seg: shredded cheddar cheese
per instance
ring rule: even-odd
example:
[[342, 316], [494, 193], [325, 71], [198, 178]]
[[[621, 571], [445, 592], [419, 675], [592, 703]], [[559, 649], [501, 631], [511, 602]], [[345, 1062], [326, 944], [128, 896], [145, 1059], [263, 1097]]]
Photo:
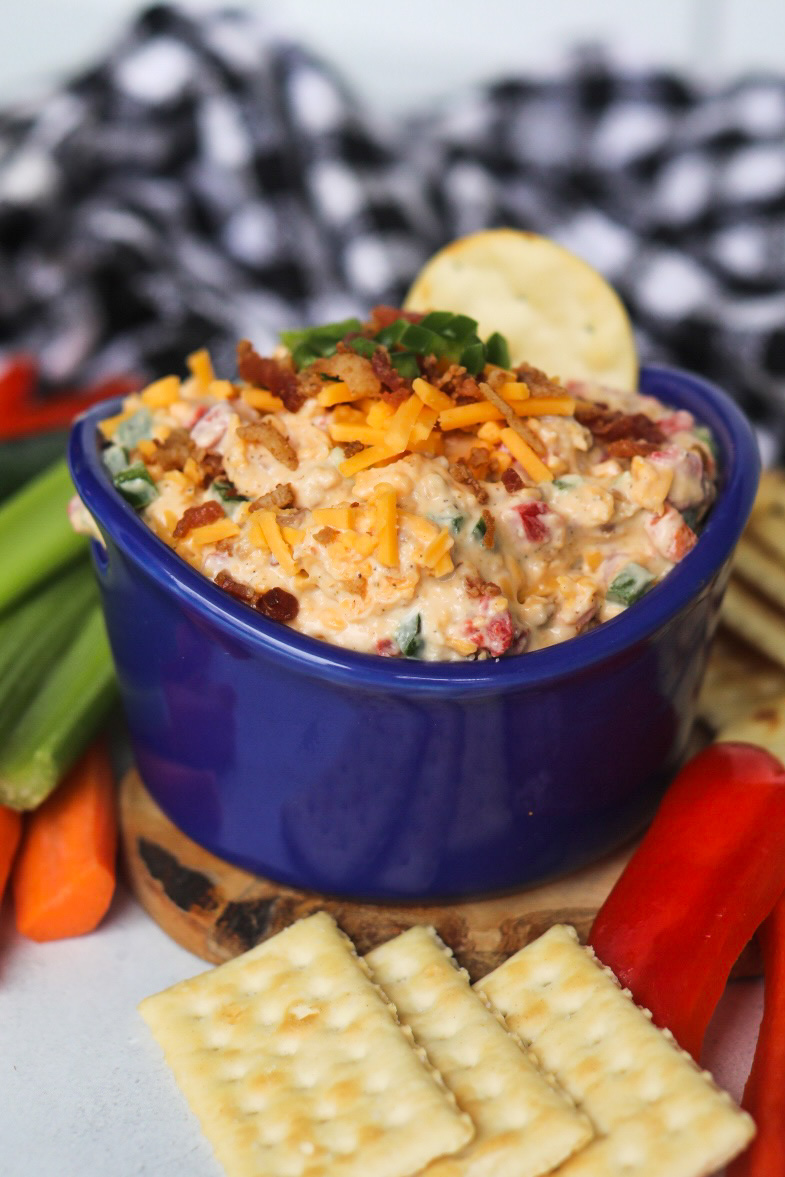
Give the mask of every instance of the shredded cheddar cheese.
[[200, 395], [206, 395], [210, 385], [215, 379], [213, 368], [209, 353], [206, 349], [200, 349], [190, 354], [187, 358], [187, 365], [196, 383]]
[[179, 399], [181, 383], [177, 376], [169, 376], [156, 381], [147, 386], [140, 394], [143, 403], [151, 409], [168, 407]]
[[337, 442], [347, 442], [358, 441], [366, 445], [379, 445], [384, 443], [385, 434], [383, 430], [360, 424], [336, 422], [329, 425], [330, 436]]
[[394, 451], [386, 444], [379, 444], [367, 448], [340, 463], [338, 468], [344, 477], [350, 477], [359, 472], [396, 455]]
[[378, 539], [378, 560], [387, 567], [397, 567], [399, 562], [397, 523], [397, 496], [394, 488], [381, 483], [377, 488], [375, 503], [376, 510], [375, 529]]
[[352, 391], [344, 381], [338, 381], [327, 385], [316, 395], [317, 403], [324, 407], [328, 407], [355, 401], [361, 400], [363, 395]]
[[340, 529], [350, 529], [354, 527], [355, 519], [355, 511], [350, 505], [325, 508], [317, 508], [312, 511], [310, 517], [313, 524], [320, 526], [328, 526]]
[[444, 527], [433, 540], [428, 545], [423, 554], [423, 564], [427, 567], [432, 569], [436, 567], [445, 554], [447, 554], [453, 543], [453, 539], [448, 529]]
[[235, 387], [231, 381], [222, 379], [213, 379], [208, 386], [208, 395], [220, 400], [228, 400], [234, 397], [236, 392]]
[[415, 378], [412, 384], [413, 390], [424, 404], [438, 413], [453, 407], [453, 402], [448, 395], [428, 382], [421, 378]]
[[395, 410], [391, 405], [382, 400], [373, 402], [367, 413], [367, 424], [373, 428], [380, 428], [389, 421], [394, 414]]
[[458, 406], [440, 412], [438, 422], [442, 430], [464, 429], [483, 422], [502, 420], [504, 415], [492, 404], [486, 401], [479, 401], [474, 403]]
[[226, 518], [192, 529], [186, 537], [195, 547], [200, 547], [226, 539], [233, 538], [238, 535], [240, 530], [236, 523]]
[[283, 401], [272, 393], [266, 389], [254, 388], [249, 387], [242, 390], [240, 395], [242, 400], [251, 407], [263, 412], [276, 412], [281, 411], [284, 407]]
[[572, 416], [575, 410], [575, 400], [569, 397], [532, 397], [522, 404], [519, 410], [516, 406], [516, 412], [523, 416], [547, 415], [566, 416]]
[[407, 448], [413, 428], [424, 406], [422, 402], [417, 396], [413, 395], [400, 405], [391, 419], [385, 431], [383, 444], [390, 448], [391, 453], [401, 453]]
[[508, 427], [502, 430], [501, 434], [502, 442], [531, 478], [536, 482], [545, 482], [553, 480], [553, 475], [548, 468], [534, 452], [528, 444], [513, 429]]
[[256, 512], [263, 535], [272, 553], [283, 570], [289, 575], [294, 575], [297, 569], [290, 550], [284, 538], [273, 511], [264, 509]]

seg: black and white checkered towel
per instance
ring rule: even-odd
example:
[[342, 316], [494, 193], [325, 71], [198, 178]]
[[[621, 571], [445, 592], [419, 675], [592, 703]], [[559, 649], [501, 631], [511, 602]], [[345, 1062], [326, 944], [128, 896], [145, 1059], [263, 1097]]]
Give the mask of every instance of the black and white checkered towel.
[[550, 234], [597, 266], [620, 291], [638, 328], [642, 355], [701, 371], [731, 390], [750, 412], [785, 442], [785, 79], [761, 76], [710, 91], [670, 72], [627, 69], [596, 53], [579, 53], [563, 75], [529, 79], [524, 75], [470, 91], [437, 110], [394, 122], [368, 112], [318, 60], [245, 14], [223, 12], [199, 17], [158, 6], [144, 13], [107, 60], [40, 102], [0, 114], [0, 349], [32, 349], [53, 385], [131, 371], [149, 374], [180, 368], [184, 352], [207, 343], [227, 366], [235, 339], [244, 335], [268, 347], [280, 328], [364, 312], [375, 302], [398, 302], [422, 262], [445, 241], [478, 228], [509, 224]]

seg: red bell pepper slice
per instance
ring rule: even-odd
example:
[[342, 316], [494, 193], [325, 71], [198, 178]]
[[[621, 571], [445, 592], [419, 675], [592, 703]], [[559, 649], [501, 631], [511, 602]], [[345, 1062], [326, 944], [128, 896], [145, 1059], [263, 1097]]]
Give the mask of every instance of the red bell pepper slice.
[[772, 1177], [776, 1174], [785, 1174], [785, 896], [782, 896], [759, 932], [764, 964], [764, 1010], [751, 1072], [743, 1096], [742, 1105], [754, 1117], [758, 1132], [749, 1149], [728, 1168], [726, 1177]]
[[703, 750], [684, 767], [666, 794], [652, 824], [596, 918], [589, 939], [599, 959], [610, 968], [639, 1004], [650, 1010], [657, 1025], [669, 1028], [679, 1043], [697, 1059], [709, 1020], [723, 991], [733, 964], [785, 891], [785, 770], [780, 762], [761, 748], [739, 743], [717, 743]]

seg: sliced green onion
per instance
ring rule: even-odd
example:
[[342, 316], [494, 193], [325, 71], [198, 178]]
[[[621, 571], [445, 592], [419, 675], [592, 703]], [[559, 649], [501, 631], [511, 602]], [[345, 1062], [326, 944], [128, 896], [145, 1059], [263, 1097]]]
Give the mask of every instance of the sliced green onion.
[[146, 466], [142, 462], [138, 462], [122, 471], [114, 477], [113, 484], [119, 492], [135, 509], [140, 510], [149, 505], [158, 495], [158, 490]]
[[68, 518], [68, 504], [74, 492], [66, 462], [61, 459], [0, 505], [0, 613], [39, 583], [44, 581], [86, 549], [86, 539], [74, 532]]
[[425, 644], [420, 636], [421, 630], [421, 616], [418, 612], [402, 622], [396, 631], [395, 640], [402, 654], [406, 657], [417, 658]]
[[494, 332], [488, 339], [485, 345], [487, 362], [503, 368], [509, 368], [511, 362], [509, 348], [506, 338], [498, 332]]
[[485, 519], [481, 517], [475, 525], [471, 532], [472, 538], [478, 542], [482, 542], [487, 531], [487, 525]]
[[83, 626], [58, 659], [32, 703], [27, 707], [0, 751], [0, 803], [19, 809], [32, 809], [46, 798], [82, 752], [102, 722], [116, 694], [115, 676], [100, 607], [96, 604], [91, 609]]
[[323, 357], [311, 348], [309, 344], [304, 342], [294, 347], [292, 351], [292, 360], [295, 366], [299, 370], [313, 363], [318, 359]]
[[655, 581], [655, 576], [646, 569], [634, 562], [630, 562], [620, 571], [610, 585], [607, 592], [607, 598], [620, 604], [629, 605], [634, 603], [642, 597]]
[[553, 480], [552, 486], [561, 491], [566, 491], [574, 489], [581, 485], [583, 481], [582, 477], [578, 475], [569, 475], [565, 477]]
[[452, 515], [444, 514], [440, 515], [432, 514], [428, 514], [427, 519], [441, 527], [447, 527], [454, 535], [458, 535], [464, 524], [466, 518], [462, 515]]
[[114, 441], [119, 445], [129, 450], [133, 449], [140, 440], [152, 437], [153, 417], [148, 407], [142, 407], [129, 417], [118, 424], [114, 434]]

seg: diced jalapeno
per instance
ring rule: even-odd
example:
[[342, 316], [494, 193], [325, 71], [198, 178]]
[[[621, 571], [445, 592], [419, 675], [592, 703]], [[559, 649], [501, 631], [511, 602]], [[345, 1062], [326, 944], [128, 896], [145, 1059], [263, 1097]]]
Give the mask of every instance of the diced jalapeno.
[[452, 322], [455, 317], [454, 313], [449, 311], [432, 311], [427, 313], [419, 323], [420, 327], [426, 328], [439, 334], [443, 334], [446, 327]]
[[447, 345], [444, 339], [435, 332], [424, 327], [420, 324], [409, 324], [400, 339], [401, 344], [416, 354], [423, 355], [440, 355], [447, 350]]
[[146, 467], [142, 462], [138, 462], [117, 474], [113, 479], [114, 486], [135, 509], [140, 510], [149, 505], [158, 495], [158, 491]]
[[487, 362], [503, 368], [509, 368], [511, 362], [509, 348], [506, 338], [498, 332], [494, 332], [488, 339], [485, 345]]
[[399, 318], [378, 331], [375, 338], [381, 344], [385, 346], [390, 347], [400, 342], [401, 338], [409, 325], [409, 321], [404, 318]]
[[641, 598], [651, 586], [655, 579], [654, 575], [634, 561], [623, 567], [610, 585], [607, 594], [608, 599], [624, 605], [632, 604]]
[[366, 337], [358, 337], [349, 341], [349, 345], [353, 351], [362, 356], [369, 359], [373, 356], [377, 349], [378, 344], [375, 340], [364, 338]]
[[419, 366], [415, 357], [411, 352], [393, 352], [390, 356], [390, 360], [392, 365], [404, 379], [412, 381], [420, 375], [420, 371]]
[[476, 341], [468, 344], [461, 353], [460, 360], [461, 365], [465, 367], [470, 374], [474, 376], [478, 375], [482, 369], [485, 363], [485, 348], [481, 341]]
[[473, 539], [478, 542], [482, 542], [485, 536], [487, 529], [487, 525], [484, 518], [480, 518], [472, 530], [471, 534]]
[[402, 622], [396, 631], [395, 640], [401, 653], [406, 657], [415, 658], [421, 653], [424, 643], [420, 636], [421, 630], [421, 616], [418, 612]]
[[477, 321], [466, 315], [454, 315], [451, 320], [442, 330], [442, 334], [446, 337], [452, 340], [463, 343], [468, 341], [472, 336], [476, 335], [478, 325]]
[[102, 456], [102, 460], [107, 469], [113, 477], [129, 467], [129, 455], [125, 448], [116, 444], [112, 444], [103, 451]]
[[152, 437], [153, 419], [150, 410], [146, 407], [141, 407], [132, 416], [119, 423], [114, 434], [114, 439], [117, 444], [129, 450], [133, 449], [140, 440]]
[[308, 366], [320, 358], [325, 358], [318, 353], [306, 342], [302, 342], [294, 347], [292, 351], [292, 360], [296, 368], [299, 370]]
[[583, 479], [578, 475], [570, 475], [563, 478], [554, 479], [551, 485], [555, 488], [562, 491], [572, 490], [581, 485]]

